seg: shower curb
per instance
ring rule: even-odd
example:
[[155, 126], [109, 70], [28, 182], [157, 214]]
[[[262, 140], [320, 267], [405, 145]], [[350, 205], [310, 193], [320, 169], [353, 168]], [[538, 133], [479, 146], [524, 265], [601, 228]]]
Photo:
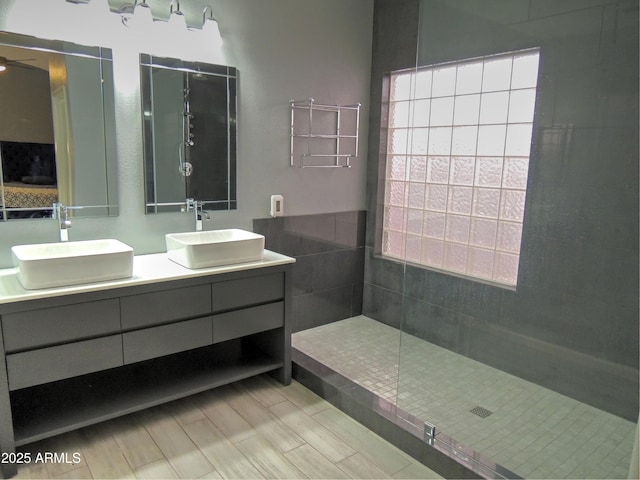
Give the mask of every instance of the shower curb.
[[424, 439], [424, 423], [386, 400], [381, 398], [292, 346], [292, 375], [294, 379], [366, 427], [429, 468], [446, 478], [461, 479], [522, 479], [518, 475], [482, 456], [478, 453], [440, 432], [432, 439]]

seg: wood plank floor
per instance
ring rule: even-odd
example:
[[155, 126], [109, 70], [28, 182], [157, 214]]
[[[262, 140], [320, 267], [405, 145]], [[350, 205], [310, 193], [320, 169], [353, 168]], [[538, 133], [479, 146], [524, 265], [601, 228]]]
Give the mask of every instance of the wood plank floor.
[[[436, 479], [441, 477], [361, 425], [295, 381], [284, 387], [268, 376], [263, 375], [181, 400], [22, 447], [18, 451], [30, 452], [32, 459], [47, 452], [58, 454], [56, 461], [45, 463], [41, 462], [20, 466], [16, 478], [128, 478], [153, 479], [192, 478], [255, 479], [318, 478], [327, 479], [358, 478], [390, 478]], [[68, 461], [60, 461], [64, 452], [68, 453]]]

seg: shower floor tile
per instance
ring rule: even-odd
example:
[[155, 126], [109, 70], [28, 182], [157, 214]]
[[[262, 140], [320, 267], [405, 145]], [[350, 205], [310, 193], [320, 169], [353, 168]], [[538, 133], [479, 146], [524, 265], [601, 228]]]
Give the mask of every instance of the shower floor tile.
[[[450, 436], [524, 478], [627, 478], [636, 428], [635, 424], [514, 376], [422, 340], [364, 316], [358, 316], [293, 334], [292, 346], [380, 397], [392, 402], [407, 413], [436, 425], [438, 431]], [[484, 418], [471, 412], [477, 406], [492, 412]]]

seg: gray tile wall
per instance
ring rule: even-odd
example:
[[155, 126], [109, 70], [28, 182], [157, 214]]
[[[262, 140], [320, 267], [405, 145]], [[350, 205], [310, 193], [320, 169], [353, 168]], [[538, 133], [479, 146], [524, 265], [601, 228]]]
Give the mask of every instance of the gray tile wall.
[[[638, 127], [638, 29], [637, 0], [595, 0], [587, 2], [555, 2], [544, 0], [424, 1], [419, 23], [417, 12], [419, 1], [376, 0], [369, 151], [368, 224], [363, 313], [450, 349], [636, 422], [638, 409]], [[379, 257], [380, 221], [382, 183], [384, 131], [379, 135], [384, 72], [413, 66], [416, 56], [425, 64], [536, 46], [541, 46], [541, 63], [518, 287], [513, 291], [409, 265], [405, 267]]]
[[362, 300], [364, 261], [364, 240], [366, 217], [366, 212], [362, 211], [345, 212], [260, 219], [254, 219], [253, 224], [254, 232], [265, 235], [265, 248], [296, 258], [293, 270], [293, 333], [302, 330], [358, 315], [362, 313]]

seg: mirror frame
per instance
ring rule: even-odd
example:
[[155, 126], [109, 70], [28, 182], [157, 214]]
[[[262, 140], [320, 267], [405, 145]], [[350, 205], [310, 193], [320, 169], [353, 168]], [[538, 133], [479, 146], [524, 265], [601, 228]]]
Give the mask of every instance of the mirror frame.
[[144, 112], [153, 112], [151, 95], [152, 87], [151, 73], [154, 68], [223, 77], [227, 78], [227, 139], [228, 143], [227, 154], [227, 199], [216, 199], [194, 198], [201, 202], [206, 210], [232, 210], [237, 208], [237, 121], [238, 71], [235, 67], [163, 57], [154, 56], [149, 54], [140, 54], [141, 101], [143, 126], [143, 150], [145, 193], [145, 213], [179, 212], [185, 209], [187, 198], [179, 202], [165, 202], [159, 201], [154, 186], [156, 182], [156, 167], [153, 155], [154, 137], [152, 116]]

